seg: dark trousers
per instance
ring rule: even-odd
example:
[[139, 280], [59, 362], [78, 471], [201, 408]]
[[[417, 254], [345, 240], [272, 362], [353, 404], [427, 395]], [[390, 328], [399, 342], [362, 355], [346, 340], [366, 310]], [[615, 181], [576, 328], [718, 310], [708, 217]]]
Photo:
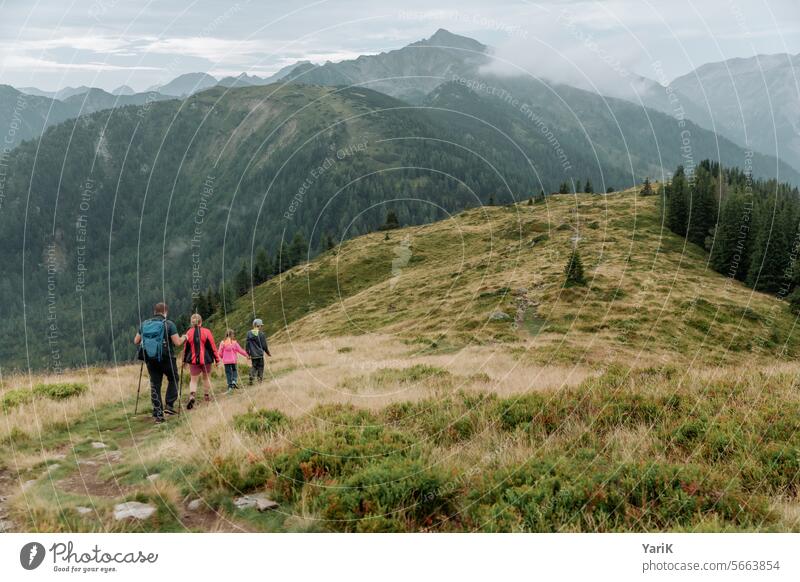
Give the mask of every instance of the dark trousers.
[[264, 367], [264, 358], [262, 357], [260, 358], [252, 357], [251, 361], [251, 365], [249, 375], [249, 381], [251, 385], [256, 378], [260, 383], [263, 379]]
[[166, 406], [172, 408], [177, 400], [178, 396], [178, 372], [175, 357], [168, 357], [158, 361], [152, 361], [148, 360], [146, 363], [150, 380], [151, 396], [154, 418], [163, 417], [163, 406], [161, 392], [163, 377], [166, 376], [168, 383], [166, 393]]
[[232, 386], [238, 384], [238, 375], [237, 364], [233, 363], [234, 364], [224, 364], [225, 372], [227, 383], [228, 388], [232, 388]]

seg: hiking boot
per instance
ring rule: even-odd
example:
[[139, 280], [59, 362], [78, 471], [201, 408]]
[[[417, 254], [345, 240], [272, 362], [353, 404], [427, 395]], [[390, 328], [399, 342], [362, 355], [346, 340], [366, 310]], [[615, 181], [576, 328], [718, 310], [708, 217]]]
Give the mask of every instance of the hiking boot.
[[231, 386], [232, 387], [228, 387], [228, 389], [226, 391], [226, 395], [232, 395], [233, 393], [233, 389], [235, 389]]
[[205, 394], [204, 395], [204, 402], [206, 403], [210, 403], [211, 401], [210, 395], [207, 393]]
[[165, 418], [162, 416], [157, 416], [159, 417], [154, 417], [154, 423], [157, 425], [165, 423]]
[[167, 406], [164, 410], [165, 415], [177, 415], [178, 411], [172, 406]]
[[191, 395], [187, 403], [187, 407], [186, 405], [187, 410], [192, 410], [195, 404], [195, 396], [193, 395]]

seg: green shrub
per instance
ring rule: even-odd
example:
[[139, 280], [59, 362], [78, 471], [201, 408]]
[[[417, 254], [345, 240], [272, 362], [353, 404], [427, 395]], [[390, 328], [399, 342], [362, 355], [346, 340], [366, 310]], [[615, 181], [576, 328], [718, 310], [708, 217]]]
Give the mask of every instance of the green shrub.
[[418, 531], [422, 528], [435, 525], [455, 512], [454, 497], [456, 488], [448, 485], [448, 479], [440, 472], [430, 469], [419, 461], [388, 459], [382, 462], [371, 464], [346, 479], [341, 487], [327, 489], [319, 496], [318, 505], [324, 518], [334, 521], [334, 528], [347, 531], [372, 531], [375, 525], [382, 531]]
[[5, 410], [11, 409], [21, 405], [29, 403], [33, 398], [33, 392], [27, 389], [12, 389], [5, 392], [2, 396], [2, 408]]
[[288, 420], [286, 416], [278, 410], [266, 409], [255, 410], [243, 414], [234, 416], [233, 420], [235, 428], [240, 431], [252, 434], [268, 434], [273, 432], [278, 428], [287, 424]]
[[[705, 519], [712, 519], [745, 527], [761, 526], [771, 518], [767, 504], [746, 494], [709, 468], [705, 469], [695, 465], [682, 465], [631, 463], [612, 464], [598, 458], [587, 472], [584, 463], [571, 458], [557, 458], [546, 462], [542, 460], [530, 464], [522, 470], [512, 469], [485, 476], [482, 487], [472, 490], [467, 498], [468, 525], [494, 531], [499, 527], [505, 530], [548, 531], [570, 530], [591, 531], [660, 531], [688, 526]], [[495, 511], [499, 517], [499, 523], [486, 522], [486, 517]]]
[[499, 420], [501, 429], [512, 431], [519, 427], [523, 427], [528, 431], [545, 435], [549, 435], [560, 429], [569, 418], [579, 416], [581, 411], [585, 412], [586, 403], [581, 401], [581, 398], [575, 395], [530, 393], [523, 396], [501, 400], [497, 403], [495, 415]]
[[33, 389], [34, 394], [54, 400], [62, 400], [82, 395], [88, 390], [86, 384], [76, 383], [64, 383], [42, 384], [44, 383], [35, 385]]

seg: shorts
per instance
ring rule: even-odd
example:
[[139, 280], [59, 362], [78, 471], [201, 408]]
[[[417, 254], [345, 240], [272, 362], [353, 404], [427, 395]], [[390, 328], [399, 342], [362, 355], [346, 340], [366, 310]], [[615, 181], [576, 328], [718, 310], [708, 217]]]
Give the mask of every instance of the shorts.
[[198, 376], [201, 374], [206, 374], [210, 373], [212, 364], [197, 365], [199, 364], [190, 364], [190, 375], [193, 377]]

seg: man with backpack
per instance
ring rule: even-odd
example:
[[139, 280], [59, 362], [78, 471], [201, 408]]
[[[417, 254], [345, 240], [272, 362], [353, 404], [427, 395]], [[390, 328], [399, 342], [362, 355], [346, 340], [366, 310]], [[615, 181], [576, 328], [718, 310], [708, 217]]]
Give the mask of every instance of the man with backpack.
[[[151, 397], [154, 419], [157, 424], [164, 423], [164, 414], [171, 415], [177, 414], [174, 405], [178, 398], [178, 372], [173, 347], [181, 347], [186, 340], [186, 336], [179, 336], [175, 323], [167, 318], [168, 308], [165, 303], [157, 303], [154, 307], [154, 316], [142, 323], [134, 339], [134, 343], [139, 346], [139, 356], [146, 364], [149, 376], [151, 389]], [[166, 407], [162, 403], [161, 389], [164, 375], [167, 379], [166, 402]]]
[[255, 377], [260, 383], [263, 379], [264, 367], [264, 355], [271, 357], [268, 347], [266, 337], [262, 330], [263, 326], [262, 320], [257, 318], [253, 322], [253, 329], [247, 332], [246, 339], [246, 351], [251, 359], [251, 366], [249, 374], [249, 384], [252, 385]]

